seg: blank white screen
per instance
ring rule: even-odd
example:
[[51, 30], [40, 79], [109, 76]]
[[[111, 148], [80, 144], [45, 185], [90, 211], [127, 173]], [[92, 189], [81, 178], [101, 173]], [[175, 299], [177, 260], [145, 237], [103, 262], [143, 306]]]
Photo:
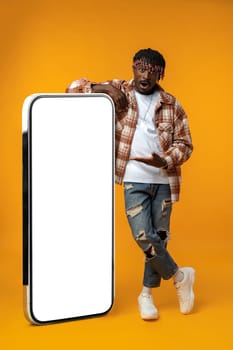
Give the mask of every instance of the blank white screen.
[[31, 155], [32, 165], [31, 169], [32, 183], [31, 191], [32, 221], [31, 231], [32, 243], [32, 279], [31, 284], [32, 296], [32, 310], [36, 319], [43, 321], [62, 319], [97, 314], [105, 312], [111, 307], [112, 299], [112, 239], [113, 183], [112, 179], [113, 147], [113, 111], [112, 102], [105, 96], [91, 96], [79, 95], [75, 97], [66, 95], [68, 97], [60, 96], [42, 97], [35, 100], [32, 106], [31, 117]]

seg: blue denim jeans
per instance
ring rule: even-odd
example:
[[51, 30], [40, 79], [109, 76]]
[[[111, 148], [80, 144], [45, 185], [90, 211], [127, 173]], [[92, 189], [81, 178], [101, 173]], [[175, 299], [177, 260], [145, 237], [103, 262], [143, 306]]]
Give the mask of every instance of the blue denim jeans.
[[145, 261], [143, 285], [151, 288], [160, 286], [161, 278], [168, 279], [172, 277], [179, 268], [167, 250], [167, 241], [169, 237], [170, 219], [172, 207], [171, 199], [170, 186], [167, 184], [155, 184], [133, 183], [125, 182], [124, 187], [125, 209], [129, 224], [134, 238], [136, 242], [145, 254]]

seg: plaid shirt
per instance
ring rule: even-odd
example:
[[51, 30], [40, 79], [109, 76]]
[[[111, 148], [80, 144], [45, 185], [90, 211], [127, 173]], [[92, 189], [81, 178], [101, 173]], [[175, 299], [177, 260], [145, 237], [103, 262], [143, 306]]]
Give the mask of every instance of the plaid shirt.
[[[165, 170], [168, 176], [171, 193], [171, 199], [174, 202], [179, 200], [181, 177], [181, 170], [180, 166], [189, 158], [193, 150], [192, 141], [188, 124], [187, 117], [182, 107], [176, 98], [166, 92], [158, 85], [159, 99], [158, 103], [155, 108], [155, 126], [157, 130], [164, 159], [167, 160], [168, 168]], [[109, 83], [124, 92], [128, 101], [128, 109], [124, 112], [116, 115], [115, 138], [115, 163], [115, 179], [117, 184], [122, 184], [127, 162], [129, 158], [131, 145], [136, 127], [138, 116], [138, 109], [134, 91], [134, 84], [133, 80], [127, 81], [114, 79], [100, 84]], [[66, 90], [66, 92], [75, 93], [92, 93], [91, 87], [93, 83], [86, 79], [82, 78], [71, 83]]]

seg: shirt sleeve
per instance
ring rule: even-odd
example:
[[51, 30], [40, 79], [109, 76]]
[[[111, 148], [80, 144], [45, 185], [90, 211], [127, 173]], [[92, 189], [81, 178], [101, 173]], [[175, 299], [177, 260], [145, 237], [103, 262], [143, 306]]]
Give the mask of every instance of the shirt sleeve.
[[179, 102], [176, 100], [175, 104], [175, 108], [173, 136], [172, 143], [170, 147], [166, 150], [165, 154], [165, 159], [168, 165], [168, 170], [176, 166], [180, 166], [186, 161], [188, 160], [191, 155], [193, 150], [193, 146], [187, 117], [185, 112]]
[[81, 78], [81, 79], [73, 81], [71, 84], [70, 83], [66, 89], [67, 94], [68, 93], [91, 93], [92, 91], [92, 86], [98, 84], [103, 84], [101, 85], [110, 84], [117, 88], [122, 90], [122, 88], [125, 82], [124, 80], [112, 79], [114, 80], [109, 80], [102, 82], [97, 82], [99, 83], [89, 81], [87, 78]]
[[69, 93], [91, 93], [91, 87], [92, 83], [86, 78], [81, 78], [81, 79], [73, 81], [71, 84], [70, 83], [66, 89], [66, 92]]

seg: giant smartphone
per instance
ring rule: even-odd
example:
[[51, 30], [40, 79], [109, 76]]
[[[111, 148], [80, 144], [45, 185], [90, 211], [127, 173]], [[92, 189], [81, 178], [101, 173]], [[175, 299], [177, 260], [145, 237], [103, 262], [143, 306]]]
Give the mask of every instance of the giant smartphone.
[[27, 97], [23, 106], [23, 266], [24, 306], [27, 317], [33, 324], [44, 324], [106, 314], [111, 309], [114, 297], [114, 107], [111, 98], [104, 94], [38, 94]]

